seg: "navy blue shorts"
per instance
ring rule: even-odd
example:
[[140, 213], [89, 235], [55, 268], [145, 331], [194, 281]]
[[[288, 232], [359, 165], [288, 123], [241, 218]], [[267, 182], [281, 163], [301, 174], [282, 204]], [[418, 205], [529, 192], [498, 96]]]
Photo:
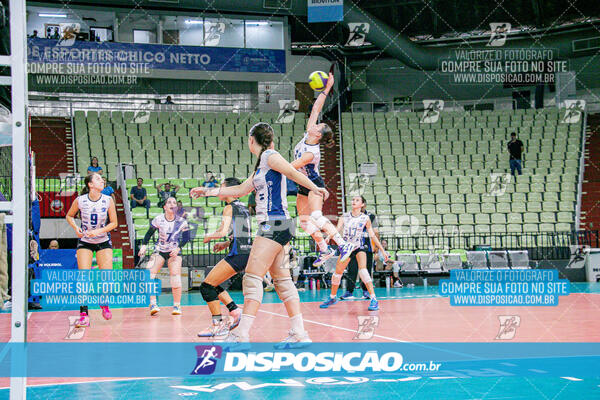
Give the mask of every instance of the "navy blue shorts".
[[247, 265], [249, 257], [249, 254], [238, 254], [236, 255], [228, 255], [223, 259], [238, 273], [240, 273], [244, 271]]
[[[310, 179], [316, 186], [320, 188], [324, 188], [326, 187], [322, 177], [317, 175], [315, 178]], [[310, 190], [305, 187], [298, 185], [298, 195], [301, 195], [308, 196]]]
[[274, 241], [284, 246], [291, 241], [294, 236], [295, 230], [295, 221], [292, 219], [283, 219], [281, 220], [270, 220], [260, 223], [257, 233], [257, 236], [264, 237]]
[[104, 242], [95, 244], [93, 243], [89, 243], [79, 240], [77, 246], [77, 250], [82, 249], [86, 249], [95, 252], [106, 249], [112, 249], [112, 243], [110, 239]]
[[[171, 256], [170, 257], [170, 252], [157, 252], [164, 260], [168, 260]], [[178, 257], [181, 253], [181, 250], [178, 254]]]

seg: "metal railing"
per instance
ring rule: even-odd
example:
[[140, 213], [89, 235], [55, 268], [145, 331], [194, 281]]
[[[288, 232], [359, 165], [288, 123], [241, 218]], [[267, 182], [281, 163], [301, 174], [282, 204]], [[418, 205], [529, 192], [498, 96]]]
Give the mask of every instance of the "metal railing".
[[[229, 112], [233, 113], [246, 112], [255, 112], [258, 108], [258, 96], [251, 94], [240, 94], [233, 98], [209, 98], [217, 95], [205, 95], [187, 99], [176, 99], [177, 104], [163, 104], [164, 96], [150, 95], [122, 96], [106, 94], [88, 94], [84, 96], [63, 93], [53, 95], [36, 95], [30, 100], [29, 113], [34, 116], [45, 116], [72, 117], [75, 110], [120, 111], [159, 111], [182, 112]], [[48, 97], [45, 99], [34, 99], [37, 97]]]
[[[572, 253], [572, 246], [585, 246], [596, 247], [600, 245], [598, 231], [573, 231], [571, 232], [549, 232], [510, 234], [465, 234], [407, 235], [381, 236], [380, 241], [387, 241], [387, 249], [393, 259], [400, 252], [430, 252], [445, 253], [455, 250], [474, 250], [478, 247], [506, 250], [528, 250], [530, 259], [535, 261], [569, 259]], [[216, 253], [211, 250], [214, 243], [204, 244], [201, 235], [196, 235], [187, 245], [186, 256], [200, 256], [187, 264], [197, 266], [213, 265], [226, 255], [227, 251]], [[291, 246], [297, 251], [299, 256], [316, 255], [316, 249], [313, 240], [309, 237], [295, 237], [291, 242]], [[142, 238], [138, 236], [134, 242], [139, 249]], [[151, 247], [154, 242], [150, 242]]]
[[581, 151], [579, 163], [579, 167], [577, 187], [576, 217], [575, 220], [575, 228], [580, 229], [581, 219], [582, 192], [584, 175], [585, 165], [585, 154], [586, 138], [587, 122], [587, 118], [588, 112], [583, 112], [583, 118], [581, 146]]
[[[498, 98], [494, 99], [466, 100], [444, 100], [444, 111], [490, 110], [512, 110], [516, 108], [516, 100], [509, 98]], [[422, 101], [409, 101], [400, 103], [391, 101], [387, 102], [383, 101], [381, 102], [352, 102], [351, 109], [352, 112], [369, 112], [373, 113], [380, 112], [416, 112], [423, 111], [425, 107]]]

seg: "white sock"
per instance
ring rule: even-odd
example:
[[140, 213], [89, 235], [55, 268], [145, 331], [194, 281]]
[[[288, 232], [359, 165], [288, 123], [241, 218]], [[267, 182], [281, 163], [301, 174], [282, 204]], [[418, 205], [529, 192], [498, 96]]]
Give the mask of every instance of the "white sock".
[[321, 239], [317, 244], [318, 247], [320, 252], [327, 252], [328, 248], [327, 244], [326, 244], [325, 240]]
[[333, 299], [337, 296], [333, 294], [330, 294], [330, 298]]
[[292, 330], [297, 333], [301, 333], [305, 331], [303, 321], [302, 314], [298, 314], [290, 318], [291, 326], [291, 330]]
[[242, 314], [241, 318], [240, 323], [237, 329], [240, 336], [244, 337], [248, 337], [249, 336], [249, 332], [256, 317], [248, 314]]
[[173, 303], [174, 307], [176, 306], [180, 306], [180, 303], [179, 302], [175, 302]]
[[370, 294], [370, 298], [373, 299], [377, 300], [376, 299], [376, 295], [374, 294]]
[[339, 233], [337, 233], [333, 236], [333, 240], [339, 245], [337, 246], [345, 245], [346, 243], [342, 237]]
[[157, 305], [157, 301], [156, 298], [151, 298], [150, 303], [152, 305]]

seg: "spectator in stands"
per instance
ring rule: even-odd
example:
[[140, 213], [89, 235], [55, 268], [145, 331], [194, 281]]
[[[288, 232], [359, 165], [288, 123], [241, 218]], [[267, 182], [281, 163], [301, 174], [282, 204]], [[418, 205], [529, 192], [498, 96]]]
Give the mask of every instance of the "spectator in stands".
[[[162, 208], [166, 202], [170, 197], [176, 198], [176, 194], [180, 187], [179, 185], [175, 185], [174, 189], [172, 188], [170, 183], [166, 182], [168, 183], [162, 183], [157, 186], [158, 195], [159, 197], [159, 201], [157, 206]], [[164, 185], [164, 191], [162, 188]]]
[[108, 183], [106, 178], [104, 176], [103, 178], [105, 187], [104, 188], [101, 192], [101, 193], [112, 197], [113, 201], [116, 205], [116, 200], [114, 194], [114, 189]]
[[92, 157], [91, 161], [91, 165], [88, 167], [87, 171], [88, 175], [90, 175], [94, 173], [97, 173], [101, 175], [103, 174], [103, 169], [99, 166], [97, 157]]
[[130, 208], [132, 209], [138, 206], [142, 206], [146, 208], [148, 216], [148, 211], [151, 205], [149, 200], [147, 198], [147, 194], [146, 189], [142, 187], [143, 182], [143, 178], [137, 178], [137, 186], [132, 187], [130, 194]]
[[38, 38], [38, 31], [36, 30], [34, 30], [32, 34], [33, 35], [28, 36], [31, 38]]
[[48, 249], [59, 249], [59, 244], [57, 240], [52, 240], [49, 244]]
[[218, 182], [215, 177], [211, 171], [208, 171], [206, 176], [206, 180], [202, 183], [202, 186], [212, 188], [217, 187], [218, 183]]
[[255, 191], [252, 191], [249, 196], [248, 199], [248, 209], [250, 213], [251, 216], [256, 215], [256, 204]]
[[181, 201], [177, 201], [177, 207], [176, 216], [185, 219], [187, 219], [187, 213]]
[[171, 95], [167, 96], [164, 104], [176, 104], [172, 101], [172, 97], [170, 96]]
[[516, 179], [515, 171], [517, 171], [519, 175], [522, 175], [522, 156], [524, 149], [523, 142], [517, 139], [515, 131], [511, 135], [511, 139], [507, 145], [508, 151], [510, 155], [510, 161], [509, 159], [511, 173]]

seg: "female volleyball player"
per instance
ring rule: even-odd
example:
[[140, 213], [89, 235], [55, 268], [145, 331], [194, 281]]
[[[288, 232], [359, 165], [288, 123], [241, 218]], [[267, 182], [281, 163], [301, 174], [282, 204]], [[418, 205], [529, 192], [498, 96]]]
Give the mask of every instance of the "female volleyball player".
[[[163, 207], [164, 213], [159, 215], [152, 220], [150, 227], [143, 239], [141, 247], [139, 251], [139, 256], [144, 257], [147, 247], [149, 241], [158, 229], [159, 235], [158, 240], [155, 245], [155, 251], [149, 263], [150, 269], [151, 279], [155, 279], [157, 274], [162, 267], [165, 261], [167, 261], [170, 275], [170, 280], [173, 296], [173, 306], [172, 315], [181, 315], [181, 300], [182, 292], [181, 271], [182, 259], [179, 254], [181, 249], [189, 240], [189, 230], [187, 221], [183, 218], [176, 215], [178, 207], [177, 200], [173, 197], [169, 197]], [[151, 296], [150, 301], [150, 315], [156, 315], [160, 310], [157, 301], [156, 296]]]
[[[347, 243], [329, 220], [322, 212], [324, 198], [317, 193], [312, 193], [305, 187], [299, 184], [296, 204], [301, 228], [314, 239], [319, 250], [319, 256], [312, 265], [316, 267], [323, 265], [325, 261], [335, 255], [335, 251], [326, 244], [321, 231], [325, 231], [339, 246], [342, 261], [347, 260], [355, 247]], [[302, 140], [295, 146], [293, 166], [306, 176], [319, 188], [325, 188], [325, 184], [319, 173], [320, 153], [320, 144], [323, 143], [328, 146], [333, 145], [333, 133], [330, 127], [325, 123], [317, 124], [317, 120], [325, 102], [326, 98], [334, 84], [334, 77], [330, 72], [325, 89], [320, 94], [314, 104], [307, 125], [306, 132]]]
[[[104, 188], [104, 182], [100, 174], [94, 172], [84, 178], [84, 186], [81, 193], [73, 203], [66, 216], [67, 222], [74, 230], [79, 239], [76, 252], [78, 269], [91, 270], [93, 255], [95, 251], [99, 269], [112, 269], [112, 243], [110, 239], [110, 232], [118, 226], [116, 208], [112, 198], [101, 193]], [[90, 326], [88, 305], [80, 305], [80, 319], [75, 323], [77, 328]], [[108, 304], [101, 304], [102, 315], [107, 321], [113, 317]], [[77, 226], [74, 217], [80, 211], [81, 227]]]
[[[384, 256], [386, 262], [389, 258], [389, 256], [381, 244], [372, 227], [370, 217], [361, 210], [366, 203], [365, 199], [361, 196], [355, 196], [352, 200], [352, 211], [344, 214], [338, 221], [338, 231], [343, 230], [345, 239], [349, 242], [354, 244], [357, 248], [351, 255], [356, 258], [359, 270], [358, 274], [361, 280], [365, 284], [371, 300], [368, 309], [370, 311], [375, 311], [379, 309], [373, 286], [371, 277], [366, 267], [367, 258], [365, 250], [361, 245], [363, 238], [363, 230], [366, 229], [372, 241]], [[329, 298], [319, 306], [321, 308], [326, 308], [338, 302], [336, 295], [340, 284], [343, 273], [350, 260], [343, 261], [340, 256], [336, 265], [336, 269], [331, 280], [331, 294]]]
[[326, 199], [328, 195], [327, 189], [318, 187], [305, 176], [299, 172], [274, 149], [274, 131], [268, 123], [258, 123], [251, 128], [248, 143], [250, 151], [258, 157], [254, 173], [240, 185], [222, 188], [194, 188], [190, 193], [193, 197], [204, 196], [224, 196], [241, 197], [256, 189], [256, 214], [259, 225], [257, 234], [253, 242], [243, 281], [244, 305], [239, 327], [230, 331], [226, 341], [235, 342], [248, 342], [250, 330], [263, 297], [263, 278], [268, 270], [271, 274], [276, 291], [286, 307], [291, 323], [290, 335], [284, 340], [283, 346], [293, 345], [294, 342], [311, 342], [308, 334], [304, 329], [298, 293], [290, 275], [289, 269], [280, 268], [284, 255], [284, 246], [292, 239], [294, 224], [288, 212], [286, 194], [287, 190], [286, 176]]
[[[219, 285], [235, 275], [244, 271], [246, 267], [252, 245], [250, 214], [248, 208], [233, 196], [225, 196], [218, 194], [219, 200], [227, 202], [223, 212], [221, 224], [218, 230], [204, 237], [204, 243], [227, 236], [231, 236], [229, 241], [216, 244], [214, 251], [221, 251], [227, 243], [230, 250], [226, 257], [217, 263], [202, 283], [200, 289], [203, 298], [207, 303], [212, 316], [212, 325], [198, 334], [199, 337], [208, 337], [223, 336], [238, 325], [241, 317], [241, 312], [228, 293]], [[222, 319], [219, 299], [225, 304], [233, 320], [229, 323]], [[241, 182], [236, 178], [226, 178], [221, 187], [239, 186]]]

